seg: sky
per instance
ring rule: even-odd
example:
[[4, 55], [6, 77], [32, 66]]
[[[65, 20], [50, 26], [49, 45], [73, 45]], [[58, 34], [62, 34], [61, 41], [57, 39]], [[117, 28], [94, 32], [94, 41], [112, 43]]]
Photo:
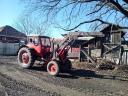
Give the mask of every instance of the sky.
[[[1, 12], [0, 17], [0, 28], [2, 26], [9, 25], [15, 28], [15, 26], [14, 26], [16, 21], [18, 21], [18, 18], [23, 15], [21, 14], [23, 13], [25, 9], [25, 5], [24, 4], [19, 1], [21, 0], [0, 0], [0, 14]], [[51, 33], [53, 37], [60, 38], [61, 36], [61, 32], [58, 31], [60, 30], [52, 28], [51, 30], [53, 31], [49, 33]], [[55, 33], [53, 33], [54, 30]]]
[[[27, 9], [24, 3], [21, 2], [21, 0], [0, 0], [0, 14], [1, 12], [0, 17], [0, 26], [10, 25], [11, 26], [15, 28], [15, 22], [18, 22], [18, 18], [24, 13], [25, 9]], [[51, 37], [60, 38], [61, 38], [61, 34], [66, 32], [64, 32], [64, 31], [57, 28], [51, 27], [49, 31], [51, 32], [49, 33], [53, 36]], [[81, 26], [77, 29], [75, 30], [79, 31], [78, 30], [82, 31], [86, 31], [88, 32], [90, 31], [88, 27], [89, 27], [89, 24]], [[75, 24], [79, 22], [77, 21], [81, 22], [79, 21], [84, 20], [82, 19], [80, 20], [81, 19], [76, 19], [76, 22], [74, 19], [73, 23]], [[66, 24], [62, 21], [59, 21], [61, 25], [65, 25]], [[60, 20], [60, 18], [64, 18], [65, 17], [61, 14], [59, 18]], [[83, 15], [82, 17], [84, 17]], [[85, 19], [87, 18], [83, 18]]]
[[23, 4], [20, 3], [19, 0], [0, 0], [0, 14], [1, 12], [0, 17], [0, 26], [9, 25], [10, 25], [10, 26], [14, 24], [14, 20], [15, 22], [16, 20], [21, 13], [22, 15], [22, 13], [24, 9]]
[[[0, 0], [0, 14], [1, 12], [0, 17], [0, 26], [11, 25], [9, 26], [16, 27], [14, 26], [16, 21], [18, 21], [18, 19], [21, 15], [22, 17], [22, 14], [24, 11], [26, 9], [24, 4], [19, 1], [21, 0]], [[57, 38], [61, 38], [61, 34], [64, 33], [63, 30], [57, 29], [52, 27], [50, 30], [51, 32], [49, 33], [51, 33], [53, 37]]]

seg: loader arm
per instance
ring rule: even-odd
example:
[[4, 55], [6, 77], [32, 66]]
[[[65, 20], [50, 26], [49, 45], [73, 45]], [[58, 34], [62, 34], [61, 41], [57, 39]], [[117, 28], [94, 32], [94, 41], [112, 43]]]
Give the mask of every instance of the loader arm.
[[70, 49], [72, 45], [78, 37], [80, 35], [68, 35], [59, 45], [59, 46], [54, 49], [53, 54], [53, 58], [55, 59], [60, 57], [58, 56], [62, 56], [60, 55], [64, 53], [64, 52], [69, 50]]

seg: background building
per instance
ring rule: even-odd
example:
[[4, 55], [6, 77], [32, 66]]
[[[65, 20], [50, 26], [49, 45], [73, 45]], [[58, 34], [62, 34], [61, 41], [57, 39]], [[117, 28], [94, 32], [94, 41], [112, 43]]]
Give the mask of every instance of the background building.
[[16, 55], [19, 48], [20, 41], [25, 40], [26, 40], [27, 37], [24, 33], [20, 32], [12, 27], [7, 25], [6, 26], [0, 27], [0, 55]]

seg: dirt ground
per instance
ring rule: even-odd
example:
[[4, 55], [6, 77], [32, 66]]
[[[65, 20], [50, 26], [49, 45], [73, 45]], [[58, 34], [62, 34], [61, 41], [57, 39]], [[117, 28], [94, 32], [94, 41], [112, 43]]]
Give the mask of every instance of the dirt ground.
[[18, 64], [17, 65], [16, 57], [6, 57], [0, 56], [0, 96], [128, 96], [128, 74], [126, 70], [124, 71], [120, 71], [116, 69], [114, 70], [96, 70], [90, 71], [92, 70], [77, 69], [73, 69], [68, 73], [59, 73], [61, 74], [57, 77], [51, 76], [41, 67], [35, 66], [31, 69], [24, 69], [20, 68]]

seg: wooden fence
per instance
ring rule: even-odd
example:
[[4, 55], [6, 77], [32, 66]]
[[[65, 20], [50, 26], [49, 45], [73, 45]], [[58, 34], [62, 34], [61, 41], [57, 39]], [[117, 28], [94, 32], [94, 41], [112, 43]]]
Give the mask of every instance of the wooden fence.
[[121, 60], [122, 65], [123, 64], [128, 65], [128, 49], [124, 49]]
[[0, 42], [0, 55], [7, 55], [5, 56], [10, 55], [17, 55], [17, 52], [19, 48], [19, 43], [4, 43]]

